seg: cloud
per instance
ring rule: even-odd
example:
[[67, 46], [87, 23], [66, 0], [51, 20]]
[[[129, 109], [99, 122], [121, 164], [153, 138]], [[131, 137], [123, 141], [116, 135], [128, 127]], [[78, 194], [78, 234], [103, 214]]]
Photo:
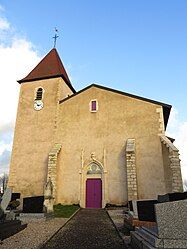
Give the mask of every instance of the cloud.
[[[7, 124], [7, 119], [10, 123], [13, 117], [15, 120], [15, 115], [17, 106], [17, 102], [19, 93], [19, 84], [15, 81], [26, 75], [34, 66], [38, 62], [38, 58], [37, 54], [33, 49], [32, 44], [26, 40], [13, 38], [10, 46], [6, 46], [0, 45], [0, 55], [1, 61], [0, 59], [1, 76], [0, 74], [1, 82], [1, 90], [0, 95], [1, 107], [1, 117], [2, 113], [5, 121]], [[3, 124], [4, 126], [4, 121]]]
[[[0, 79], [0, 84], [1, 88], [0, 95], [0, 145], [0, 174], [8, 170], [9, 164], [8, 155], [9, 157], [12, 145], [13, 133], [16, 116], [17, 107], [18, 103], [19, 91], [20, 86], [17, 82], [17, 80], [22, 78], [32, 70], [35, 65], [39, 62], [40, 58], [35, 48], [31, 42], [26, 39], [20, 37], [20, 35], [14, 31], [11, 25], [5, 17], [1, 16], [3, 8], [0, 4], [0, 66], [1, 70]], [[6, 155], [7, 160], [4, 159]]]
[[7, 165], [9, 165], [10, 161], [11, 151], [5, 149], [2, 154], [0, 158], [1, 172], [6, 172], [7, 174], [8, 170]]
[[4, 10], [2, 6], [0, 4], [0, 40], [2, 41], [4, 40], [5, 42], [8, 34], [8, 30], [10, 34], [12, 32], [10, 27], [10, 23], [8, 22], [7, 18], [3, 16], [3, 14]]
[[[12, 121], [11, 123], [3, 124], [5, 125], [0, 125], [0, 139], [1, 137], [0, 144], [0, 159], [1, 161], [1, 156], [5, 150], [7, 150], [11, 151], [12, 146], [13, 134], [13, 129], [14, 131], [13, 126], [14, 128], [13, 123]], [[0, 168], [0, 172], [1, 174], [1, 170]]]
[[181, 168], [183, 179], [183, 180], [187, 182], [187, 121], [183, 122], [180, 121], [179, 117], [179, 113], [174, 107], [173, 110], [172, 109], [170, 119], [169, 121], [167, 131], [168, 129], [167, 135], [168, 133], [168, 136], [175, 138], [175, 140], [174, 144], [179, 150], [181, 162]]
[[6, 18], [0, 17], [0, 30], [6, 30], [10, 28], [10, 25]]

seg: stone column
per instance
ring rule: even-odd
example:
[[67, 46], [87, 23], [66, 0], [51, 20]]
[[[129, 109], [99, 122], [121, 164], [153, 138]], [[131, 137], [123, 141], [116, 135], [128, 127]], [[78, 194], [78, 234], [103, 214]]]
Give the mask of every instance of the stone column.
[[109, 191], [108, 181], [108, 177], [107, 162], [107, 153], [105, 148], [104, 147], [103, 154], [103, 171], [104, 187], [104, 198], [103, 207], [105, 207], [105, 206], [109, 201], [109, 195], [108, 191]]
[[183, 192], [183, 186], [181, 173], [180, 162], [179, 155], [178, 151], [175, 151], [171, 149], [169, 149], [169, 153], [170, 165], [172, 172], [172, 192]]
[[49, 154], [48, 163], [48, 169], [47, 182], [50, 178], [53, 186], [53, 197], [55, 200], [56, 195], [56, 191], [57, 185], [56, 187], [57, 173], [57, 158], [59, 151], [60, 153], [61, 148], [61, 144], [55, 144], [53, 148]]
[[127, 140], [126, 149], [126, 160], [127, 174], [127, 178], [128, 196], [128, 200], [136, 200], [138, 199], [137, 182], [136, 164], [135, 149], [135, 139], [129, 139]]

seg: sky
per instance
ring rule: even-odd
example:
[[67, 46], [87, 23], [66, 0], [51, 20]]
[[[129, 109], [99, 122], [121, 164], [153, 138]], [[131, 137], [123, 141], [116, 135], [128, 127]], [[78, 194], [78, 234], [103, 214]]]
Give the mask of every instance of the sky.
[[0, 101], [0, 173], [8, 172], [19, 92], [19, 85], [16, 81], [26, 76], [41, 59], [45, 55], [53, 48], [54, 27], [58, 29], [57, 49], [75, 89], [79, 90], [92, 83], [96, 83], [133, 94], [173, 105], [166, 134], [176, 139], [175, 144], [180, 151], [183, 179], [187, 179], [187, 95], [187, 0], [105, 0], [99, 1], [81, 0], [77, 1], [73, 0], [47, 0], [43, 1], [33, 0], [0, 0], [0, 81], [1, 86]]

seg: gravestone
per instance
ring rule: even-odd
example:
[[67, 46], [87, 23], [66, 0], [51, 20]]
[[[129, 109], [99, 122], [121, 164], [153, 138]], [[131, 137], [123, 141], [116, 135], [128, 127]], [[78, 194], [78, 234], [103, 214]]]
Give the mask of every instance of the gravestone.
[[1, 207], [0, 205], [0, 222], [2, 220], [4, 216], [4, 212], [2, 208]]
[[134, 219], [139, 219], [141, 221], [146, 221], [155, 222], [155, 215], [154, 204], [158, 203], [158, 201], [156, 200], [132, 200], [134, 201], [129, 201], [129, 207], [131, 212], [130, 212], [133, 216]]
[[134, 211], [133, 210], [132, 200], [130, 201], [128, 201], [128, 206], [130, 211]]
[[135, 200], [132, 201], [133, 213], [133, 218], [138, 219], [138, 214], [137, 205], [137, 201]]
[[147, 249], [151, 249], [155, 248], [162, 249], [160, 248], [169, 249], [183, 249], [187, 248], [187, 200], [181, 200], [179, 201], [175, 201], [155, 204], [155, 208], [156, 220], [157, 224], [156, 227], [148, 228], [144, 227], [136, 228], [136, 230], [131, 233], [131, 244], [130, 244], [132, 248], [142, 249], [146, 248]]
[[[27, 224], [21, 224], [21, 221], [17, 220], [5, 220], [4, 222], [0, 223], [0, 240], [6, 239], [7, 238], [22, 230], [27, 227]], [[16, 245], [11, 246], [14, 248], [17, 248]]]
[[36, 197], [31, 197], [23, 198], [23, 213], [43, 213], [43, 206], [44, 200], [44, 196], [34, 196]]
[[[12, 192], [10, 188], [8, 188], [4, 191], [6, 192], [3, 194], [1, 203], [0, 208], [0, 240], [2, 240], [9, 237], [9, 236], [13, 235], [18, 232], [24, 229], [27, 225], [28, 224], [21, 224], [21, 221], [16, 220], [15, 215], [16, 214], [12, 212], [6, 212], [6, 211], [7, 208], [11, 200], [11, 198]], [[5, 215], [5, 212], [7, 213]]]
[[141, 201], [137, 201], [137, 207], [138, 215], [138, 219], [141, 221], [147, 221], [154, 222], [156, 221], [155, 214], [155, 210], [154, 205], [158, 203], [158, 201], [156, 200], [143, 200]]
[[17, 208], [21, 209], [19, 208], [21, 208], [20, 205], [21, 200], [20, 199], [21, 194], [19, 193], [12, 193], [11, 198], [11, 200], [8, 207], [10, 210], [19, 210]]
[[11, 200], [12, 201], [16, 201], [14, 200], [20, 199], [20, 195], [22, 194], [19, 193], [12, 193]]
[[173, 193], [168, 193], [164, 195], [158, 195], [158, 202], [160, 203], [172, 201], [177, 201], [187, 199], [187, 192], [177, 192]]
[[[171, 249], [172, 248], [187, 248], [187, 200], [179, 200], [181, 201], [177, 201], [162, 203], [155, 205], [156, 217], [158, 229], [158, 236], [164, 241], [164, 245], [168, 245], [166, 246], [172, 245]], [[178, 247], [180, 246], [178, 245], [182, 246], [184, 247]]]
[[2, 209], [5, 213], [5, 211], [8, 206], [11, 199], [12, 192], [10, 188], [7, 188], [4, 193], [2, 197], [1, 206]]

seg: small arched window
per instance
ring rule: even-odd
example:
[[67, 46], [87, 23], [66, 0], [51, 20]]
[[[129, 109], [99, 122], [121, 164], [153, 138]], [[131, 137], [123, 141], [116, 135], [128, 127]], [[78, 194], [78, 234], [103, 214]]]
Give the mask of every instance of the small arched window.
[[35, 100], [42, 100], [43, 94], [43, 87], [42, 89], [41, 87], [37, 89], [36, 93]]

